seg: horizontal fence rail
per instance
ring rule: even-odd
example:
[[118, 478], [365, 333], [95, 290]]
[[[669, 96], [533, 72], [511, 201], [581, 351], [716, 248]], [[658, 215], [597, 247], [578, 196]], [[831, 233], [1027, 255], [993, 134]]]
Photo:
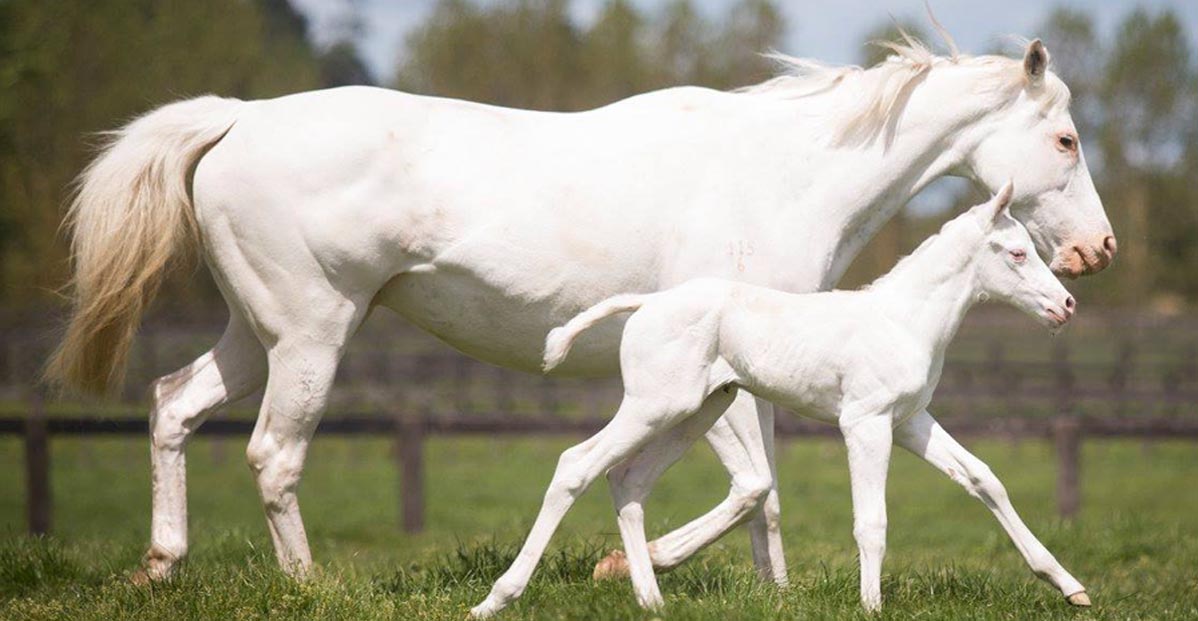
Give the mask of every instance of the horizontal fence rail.
[[[1067, 519], [1079, 511], [1080, 449], [1085, 438], [1198, 439], [1198, 318], [1187, 315], [1165, 316], [1138, 313], [1083, 313], [1063, 335], [1051, 340], [1015, 313], [978, 313], [968, 316], [950, 350], [931, 410], [953, 434], [967, 437], [1048, 439], [1056, 452], [1058, 514]], [[402, 524], [406, 531], [419, 532], [424, 522], [424, 447], [429, 436], [478, 435], [592, 434], [610, 419], [622, 395], [619, 379], [579, 380], [549, 378], [492, 367], [447, 349], [410, 326], [368, 321], [340, 364], [330, 412], [347, 412], [345, 416], [326, 416], [318, 428], [322, 435], [392, 437], [399, 471]], [[17, 404], [0, 417], [0, 433], [24, 438], [28, 521], [31, 532], [47, 532], [51, 526], [50, 462], [52, 437], [147, 434], [145, 388], [151, 380], [185, 364], [216, 341], [222, 325], [146, 324], [138, 336], [120, 409], [99, 415], [91, 405], [65, 404], [48, 417], [40, 397], [28, 398], [52, 340], [44, 331], [42, 318], [0, 325], [0, 403]], [[839, 436], [837, 428], [786, 415], [777, 417], [776, 434], [782, 438]], [[200, 436], [248, 436], [254, 424], [250, 418], [215, 418], [198, 429]]]
[[[422, 416], [354, 414], [322, 420], [317, 433], [345, 436], [392, 437], [399, 471], [402, 528], [411, 534], [422, 531], [424, 523], [425, 491], [424, 442], [431, 435], [584, 435], [596, 432], [609, 421], [600, 417], [573, 420], [551, 417], [461, 416]], [[1198, 417], [1142, 418], [1107, 418], [1063, 415], [1049, 418], [971, 419], [947, 419], [941, 424], [958, 436], [1012, 439], [1048, 439], [1054, 442], [1057, 459], [1057, 495], [1059, 515], [1065, 519], [1075, 516], [1080, 507], [1080, 445], [1085, 437], [1198, 440]], [[40, 400], [34, 399], [27, 418], [0, 418], [0, 434], [21, 435], [25, 437], [28, 527], [31, 534], [49, 533], [52, 501], [49, 479], [51, 436], [147, 435], [149, 422], [143, 418], [45, 417]], [[788, 416], [777, 419], [776, 434], [779, 438], [840, 437], [837, 427]], [[253, 431], [253, 420], [210, 420], [196, 432], [202, 436], [248, 436]]]

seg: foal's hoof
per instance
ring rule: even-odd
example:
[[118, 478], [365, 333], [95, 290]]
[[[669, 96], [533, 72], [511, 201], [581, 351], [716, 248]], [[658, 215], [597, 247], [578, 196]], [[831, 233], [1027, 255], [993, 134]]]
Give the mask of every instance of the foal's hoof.
[[630, 576], [630, 568], [625, 553], [621, 550], [613, 550], [596, 564], [592, 576], [593, 580], [598, 581], [620, 579]]
[[1066, 597], [1068, 603], [1075, 606], [1084, 607], [1089, 607], [1092, 605], [1090, 599], [1085, 591], [1081, 591]]

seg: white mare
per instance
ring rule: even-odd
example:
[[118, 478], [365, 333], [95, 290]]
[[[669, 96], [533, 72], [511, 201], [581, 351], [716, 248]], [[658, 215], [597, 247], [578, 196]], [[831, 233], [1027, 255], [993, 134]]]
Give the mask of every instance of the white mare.
[[[356, 86], [251, 102], [205, 97], [164, 106], [122, 128], [82, 176], [69, 218], [75, 256], [74, 313], [48, 374], [68, 386], [100, 390], [118, 381], [141, 314], [171, 258], [193, 248], [204, 257], [231, 311], [226, 333], [209, 353], [154, 383], [151, 419], [152, 502], [151, 543], [140, 578], [166, 577], [188, 550], [184, 443], [214, 409], [265, 385], [265, 397], [247, 450], [279, 561], [286, 571], [303, 576], [312, 562], [295, 494], [309, 441], [326, 406], [338, 363], [350, 338], [373, 307], [387, 307], [469, 355], [510, 368], [539, 371], [544, 335], [580, 311], [616, 294], [659, 291], [697, 277], [722, 277], [797, 292], [830, 288], [877, 229], [926, 184], [943, 175], [961, 175], [992, 191], [1010, 177], [1018, 189], [1013, 209], [1058, 273], [1075, 276], [1103, 269], [1115, 252], [1114, 238], [1079, 148], [1064, 84], [1048, 70], [1048, 51], [1034, 41], [1020, 60], [995, 57], [935, 57], [918, 44], [870, 70], [825, 67], [792, 59], [797, 74], [734, 93], [687, 87], [648, 93], [590, 111], [568, 114], [524, 111]], [[773, 407], [742, 395], [707, 437], [734, 478], [728, 501], [652, 546], [654, 564], [671, 567], [749, 517], [756, 563], [765, 577], [785, 583], [772, 459], [745, 452], [739, 438], [772, 442]], [[558, 374], [611, 375], [617, 371], [618, 322], [588, 333]]]
[[[863, 290], [797, 294], [721, 279], [697, 279], [660, 293], [620, 295], [599, 304], [548, 335], [544, 367], [551, 370], [565, 359], [575, 339], [604, 318], [631, 311], [624, 329], [620, 353], [625, 396], [613, 420], [598, 433], [563, 453], [532, 531], [512, 567], [498, 580], [486, 600], [471, 611], [474, 617], [487, 617], [506, 606], [521, 593], [554, 530], [574, 500], [598, 477], [608, 472], [637, 600], [643, 607], [658, 608], [662, 603], [645, 538], [642, 503], [649, 491], [648, 485], [628, 485], [657, 457], [641, 447], [678, 425], [706, 427], [740, 389], [816, 420], [839, 425], [847, 444], [854, 518], [853, 532], [859, 548], [861, 602], [868, 611], [881, 609], [880, 578], [886, 531], [885, 485], [892, 441], [948, 472], [994, 511], [1037, 573], [1077, 601], [1085, 598], [1084, 589], [1026, 528], [1010, 504], [1001, 483], [941, 430], [925, 411], [943, 370], [944, 354], [968, 308], [988, 297], [1010, 303], [1054, 329], [1063, 326], [1074, 314], [1075, 302], [1036, 253], [1027, 231], [1006, 213], [1012, 189], [1008, 184], [993, 200], [953, 219], [888, 274]], [[747, 442], [743, 448], [763, 459], [767, 446]]]

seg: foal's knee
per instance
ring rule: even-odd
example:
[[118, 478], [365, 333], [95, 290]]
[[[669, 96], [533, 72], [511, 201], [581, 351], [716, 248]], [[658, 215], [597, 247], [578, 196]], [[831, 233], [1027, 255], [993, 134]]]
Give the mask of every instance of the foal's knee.
[[584, 469], [583, 457], [587, 455], [587, 448], [583, 445], [577, 445], [567, 449], [561, 453], [554, 475], [547, 492], [547, 497], [566, 496], [570, 498], [576, 498], [590, 485]]
[[983, 463], [970, 466], [966, 487], [970, 494], [988, 503], [1004, 502], [1008, 496], [1004, 485], [987, 465]]
[[880, 554], [884, 552], [886, 544], [886, 537], [887, 523], [885, 519], [865, 519], [855, 522], [853, 532], [854, 538], [861, 549], [871, 551]]

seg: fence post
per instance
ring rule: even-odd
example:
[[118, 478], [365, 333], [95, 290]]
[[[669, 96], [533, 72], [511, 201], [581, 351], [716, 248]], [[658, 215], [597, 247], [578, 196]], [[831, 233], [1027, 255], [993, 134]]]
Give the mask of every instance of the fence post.
[[425, 500], [424, 481], [424, 422], [418, 418], [408, 416], [396, 418], [396, 456], [399, 463], [401, 483], [401, 519], [404, 532], [412, 534], [422, 532], [424, 527]]
[[49, 446], [47, 426], [42, 395], [35, 389], [30, 398], [30, 407], [25, 423], [26, 490], [27, 496], [27, 516], [29, 533], [33, 535], [43, 535], [49, 532], [51, 524], [51, 494], [49, 476]]
[[1057, 495], [1059, 516], [1063, 519], [1068, 520], [1076, 516], [1080, 506], [1080, 452], [1081, 430], [1080, 420], [1074, 413], [1073, 391], [1075, 383], [1074, 373], [1069, 361], [1069, 352], [1066, 340], [1058, 340], [1053, 352], [1057, 416], [1053, 421], [1053, 432], [1057, 457]]
[[1060, 518], [1068, 520], [1076, 516], [1080, 506], [1080, 492], [1079, 488], [1080, 470], [1080, 445], [1081, 435], [1080, 422], [1076, 417], [1062, 415], [1053, 420], [1053, 432], [1057, 457], [1057, 489], [1058, 511]]

